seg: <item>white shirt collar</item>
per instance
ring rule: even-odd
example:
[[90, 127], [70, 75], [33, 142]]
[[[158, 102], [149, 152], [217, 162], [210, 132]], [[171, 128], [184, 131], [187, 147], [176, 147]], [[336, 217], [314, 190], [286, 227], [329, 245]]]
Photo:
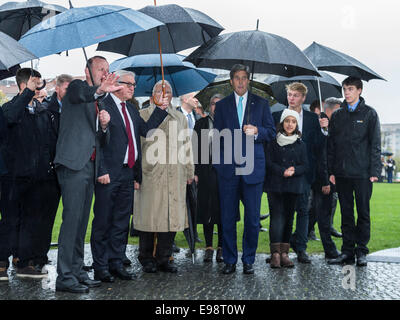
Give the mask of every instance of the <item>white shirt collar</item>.
[[[242, 96], [243, 98], [243, 102], [242, 100], [243, 106], [244, 107], [245, 107], [247, 103], [248, 93], [248, 91], [246, 91], [246, 93]], [[240, 96], [234, 91], [235, 99], [236, 103], [236, 107], [238, 105]]]
[[122, 106], [121, 107], [121, 102], [124, 102], [122, 101], [116, 96], [112, 93], [110, 94], [114, 101], [117, 106], [117, 107], [121, 108]]

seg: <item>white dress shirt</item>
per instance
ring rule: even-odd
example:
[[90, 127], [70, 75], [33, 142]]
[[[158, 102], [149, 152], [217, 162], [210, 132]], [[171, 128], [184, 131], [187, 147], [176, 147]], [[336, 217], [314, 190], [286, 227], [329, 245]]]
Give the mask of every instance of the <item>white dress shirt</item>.
[[[135, 161], [137, 160], [138, 156], [136, 138], [135, 139], [134, 128], [133, 123], [128, 110], [126, 107], [126, 111], [130, 125], [130, 127], [132, 135], [135, 151]], [[118, 109], [124, 124], [126, 127], [125, 119], [122, 110], [121, 100], [113, 94], [112, 93], [110, 94], [114, 101]], [[124, 164], [128, 164], [128, 152], [129, 146], [128, 144], [124, 160]]]
[[194, 126], [196, 121], [194, 117], [193, 112], [188, 113], [182, 106], [181, 108], [182, 112], [184, 115], [188, 123], [188, 127], [190, 131], [191, 136], [192, 135], [193, 129], [189, 128], [189, 121], [187, 117], [189, 115], [193, 122], [193, 126]]
[[[246, 108], [248, 96], [248, 91], [242, 96], [243, 98], [242, 102], [243, 106], [242, 121], [242, 123], [240, 123], [240, 128], [242, 128]], [[238, 107], [239, 101], [240, 96], [235, 92], [234, 92], [236, 104], [236, 108]]]

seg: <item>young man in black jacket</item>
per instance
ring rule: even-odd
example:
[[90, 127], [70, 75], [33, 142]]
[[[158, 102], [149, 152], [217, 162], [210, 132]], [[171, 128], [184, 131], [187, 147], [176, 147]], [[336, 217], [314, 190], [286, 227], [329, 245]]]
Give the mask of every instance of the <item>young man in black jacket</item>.
[[5, 153], [5, 160], [8, 171], [2, 182], [2, 195], [0, 203], [2, 218], [2, 227], [0, 231], [0, 268], [8, 269], [8, 258], [11, 254], [19, 258], [16, 275], [25, 278], [40, 278], [45, 277], [47, 272], [43, 272], [41, 268], [47, 261], [47, 254], [49, 242], [43, 245], [44, 239], [51, 236], [52, 225], [45, 227], [43, 223], [44, 216], [49, 210], [55, 213], [57, 209], [60, 193], [55, 173], [52, 164], [55, 153], [56, 137], [54, 124], [51, 117], [43, 107], [35, 98], [40, 92], [37, 88], [40, 84], [41, 73], [28, 68], [24, 68], [17, 71], [16, 78], [19, 89], [19, 94], [3, 106], [3, 110], [7, 125], [7, 139]]
[[[380, 159], [381, 149], [380, 126], [378, 115], [372, 107], [366, 105], [361, 95], [363, 89], [361, 80], [353, 77], [347, 77], [342, 84], [345, 100], [339, 109], [332, 115], [328, 143], [328, 161], [330, 180], [336, 186], [339, 197], [342, 217], [342, 226], [343, 238], [342, 253], [338, 258], [327, 261], [331, 264], [353, 264], [357, 256], [357, 266], [367, 266], [366, 256], [369, 251], [367, 247], [370, 237], [370, 210], [369, 203], [372, 193], [372, 183], [378, 181], [378, 177], [381, 171], [381, 163]], [[354, 196], [356, 201], [357, 213], [357, 223], [355, 223], [354, 210]]]

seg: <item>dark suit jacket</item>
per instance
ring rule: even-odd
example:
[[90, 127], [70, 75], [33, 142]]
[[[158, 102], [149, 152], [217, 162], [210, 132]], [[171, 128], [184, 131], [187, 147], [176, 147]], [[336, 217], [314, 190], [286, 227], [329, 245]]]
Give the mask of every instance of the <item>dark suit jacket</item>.
[[[70, 169], [78, 171], [84, 168], [90, 159], [95, 147], [97, 151], [109, 141], [109, 129], [104, 133], [99, 125], [96, 131], [96, 119], [97, 119], [94, 95], [98, 87], [96, 86], [89, 86], [87, 81], [75, 80], [70, 83], [65, 96], [62, 101], [62, 112], [60, 118], [59, 136], [58, 136], [56, 156], [54, 161], [55, 165], [62, 165]], [[96, 156], [96, 170], [97, 172], [100, 157]]]
[[[314, 113], [307, 111], [303, 109], [303, 129], [301, 139], [305, 142], [307, 150], [308, 165], [308, 169], [306, 172], [306, 176], [307, 182], [311, 185], [315, 181], [316, 177], [316, 167], [317, 161], [321, 161], [321, 157], [324, 146], [324, 136], [321, 131], [318, 116]], [[282, 111], [272, 113], [276, 126], [280, 121], [280, 119], [283, 111]]]
[[[128, 137], [123, 119], [111, 95], [108, 95], [103, 101], [103, 105], [105, 105], [105, 109], [110, 115], [111, 119], [108, 128], [110, 132], [110, 142], [101, 151], [101, 159], [98, 177], [108, 174], [110, 175], [110, 180], [116, 179], [119, 175], [123, 165], [128, 145]], [[136, 175], [135, 180], [141, 184], [141, 168], [140, 164], [142, 158], [140, 136], [146, 137], [147, 133], [151, 130], [157, 128], [169, 113], [157, 107], [147, 122], [142, 119], [137, 109], [131, 103], [126, 103], [126, 107], [132, 120], [137, 149], [135, 152], [138, 156], [136, 162], [135, 161]]]
[[[230, 158], [230, 163], [224, 163], [224, 145], [226, 140], [221, 138], [220, 149], [220, 164], [213, 164], [219, 174], [227, 180], [237, 174], [235, 170], [238, 167], [244, 167], [247, 163], [240, 165], [235, 163], [234, 154], [234, 146], [238, 148], [242, 147], [242, 156], [246, 155], [250, 161], [250, 159], [254, 160], [254, 167], [251, 173], [243, 176], [244, 179], [247, 184], [255, 184], [264, 182], [265, 172], [265, 160], [264, 143], [272, 140], [275, 136], [275, 128], [268, 101], [260, 97], [249, 92], [244, 116], [243, 125], [249, 118], [249, 123], [258, 128], [258, 136], [254, 143], [254, 150], [253, 154], [246, 154], [246, 140], [246, 136], [240, 126], [237, 114], [237, 108], [234, 93], [217, 102], [214, 120], [214, 128], [220, 132], [225, 129], [229, 130], [232, 135], [232, 143], [230, 147], [232, 151]], [[234, 129], [241, 130], [242, 145], [240, 147], [240, 142], [234, 136]], [[247, 137], [253, 139], [253, 137]]]
[[6, 143], [7, 127], [5, 118], [3, 112], [2, 108], [0, 108], [0, 176], [5, 174], [7, 173], [7, 169], [4, 160], [3, 155], [6, 147]]

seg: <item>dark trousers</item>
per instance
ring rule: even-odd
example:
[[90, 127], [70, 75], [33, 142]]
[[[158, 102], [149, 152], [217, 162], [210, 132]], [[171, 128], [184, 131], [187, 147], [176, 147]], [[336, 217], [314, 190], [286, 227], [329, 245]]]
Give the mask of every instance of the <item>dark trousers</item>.
[[387, 182], [389, 183], [393, 183], [393, 170], [388, 170], [387, 173]]
[[[203, 228], [206, 245], [206, 247], [212, 247], [213, 245], [213, 240], [214, 224], [212, 223], [208, 223], [210, 224], [203, 224]], [[222, 247], [222, 228], [221, 224], [217, 224], [218, 236], [218, 247]]]
[[291, 193], [285, 193], [267, 192], [268, 202], [270, 210], [270, 230], [269, 228], [270, 243], [289, 243], [292, 232], [294, 214], [296, 202], [298, 195]]
[[40, 184], [42, 200], [39, 208], [39, 210], [35, 228], [38, 233], [37, 241], [34, 245], [34, 257], [35, 255], [34, 263], [39, 265], [48, 263], [48, 259], [47, 255], [51, 244], [53, 227], [59, 204], [61, 195], [61, 191], [58, 183], [56, 179], [44, 181]]
[[[147, 232], [139, 231], [139, 254], [138, 259], [141, 264], [144, 265], [147, 263], [152, 262], [156, 263], [160, 265], [168, 263], [169, 259], [172, 254], [172, 246], [176, 233], [177, 232], [156, 232], [158, 233], [151, 232]], [[155, 257], [153, 257], [154, 246], [155, 236], [157, 237], [156, 243], [156, 250]]]
[[57, 173], [58, 179], [61, 189], [63, 206], [62, 221], [58, 242], [57, 275], [56, 285], [60, 287], [67, 287], [76, 285], [80, 281], [88, 280], [87, 272], [83, 271], [84, 261], [84, 245], [89, 216], [92, 203], [94, 189], [95, 165], [93, 161], [88, 161], [84, 168], [78, 171], [72, 170], [63, 166], [57, 167]]
[[323, 247], [326, 254], [330, 255], [334, 255], [337, 251], [336, 246], [331, 237], [331, 221], [332, 211], [331, 211], [334, 193], [332, 192], [328, 195], [323, 194], [321, 188], [317, 188], [313, 190], [312, 189], [314, 201], [314, 210], [320, 234]]
[[48, 204], [56, 202], [58, 207], [59, 197], [55, 199], [53, 187], [57, 189], [57, 183], [53, 181], [36, 181], [28, 179], [18, 179], [14, 180], [4, 180], [2, 183], [2, 191], [0, 207], [2, 218], [0, 224], [0, 261], [6, 262], [8, 267], [8, 258], [12, 255], [19, 258], [17, 268], [24, 268], [30, 263], [34, 264], [40, 262], [43, 255], [47, 255], [47, 251], [44, 247], [44, 242], [50, 237], [56, 211], [58, 211]]
[[[308, 233], [309, 235], [311, 231], [314, 231], [316, 222], [317, 224], [317, 214], [314, 193], [314, 186], [311, 190], [309, 198], [309, 222]], [[333, 225], [334, 217], [336, 210], [338, 197], [337, 192], [334, 192], [329, 195], [330, 200], [331, 198], [331, 203], [327, 206], [329, 206], [330, 216], [330, 228], [331, 232], [334, 228]], [[324, 202], [324, 206], [328, 204]]]
[[92, 224], [91, 241], [90, 240], [93, 259], [93, 266], [95, 271], [102, 270], [117, 269], [123, 267], [123, 260], [126, 248], [129, 230], [129, 222], [131, 214], [133, 210], [134, 192], [134, 168], [124, 167], [121, 171], [120, 177], [106, 185], [96, 183], [95, 190], [94, 217]]
[[[372, 193], [372, 184], [369, 179], [358, 179], [336, 178], [336, 185], [341, 209], [342, 221], [342, 229], [343, 239], [342, 252], [351, 256], [364, 254], [368, 254], [369, 251], [367, 245], [370, 239], [370, 208], [369, 203]], [[354, 199], [357, 210], [357, 222], [355, 222], [354, 207]]]
[[258, 244], [258, 237], [259, 233], [261, 197], [263, 190], [263, 183], [257, 184], [246, 184], [242, 176], [234, 176], [230, 179], [226, 179], [218, 175], [218, 183], [220, 195], [221, 221], [222, 227], [223, 241], [222, 245], [223, 257], [226, 264], [236, 264], [238, 259], [237, 244], [237, 214], [239, 206], [239, 200], [242, 200], [244, 207], [244, 228], [242, 244], [243, 248], [242, 261], [245, 264], [253, 264], [255, 260], [255, 256]]
[[290, 242], [296, 245], [298, 252], [305, 251], [307, 247], [308, 237], [309, 212], [309, 197], [311, 186], [306, 183], [305, 192], [298, 196], [296, 203], [296, 207], [295, 208], [297, 213], [296, 220], [296, 228], [295, 232], [292, 236]]

